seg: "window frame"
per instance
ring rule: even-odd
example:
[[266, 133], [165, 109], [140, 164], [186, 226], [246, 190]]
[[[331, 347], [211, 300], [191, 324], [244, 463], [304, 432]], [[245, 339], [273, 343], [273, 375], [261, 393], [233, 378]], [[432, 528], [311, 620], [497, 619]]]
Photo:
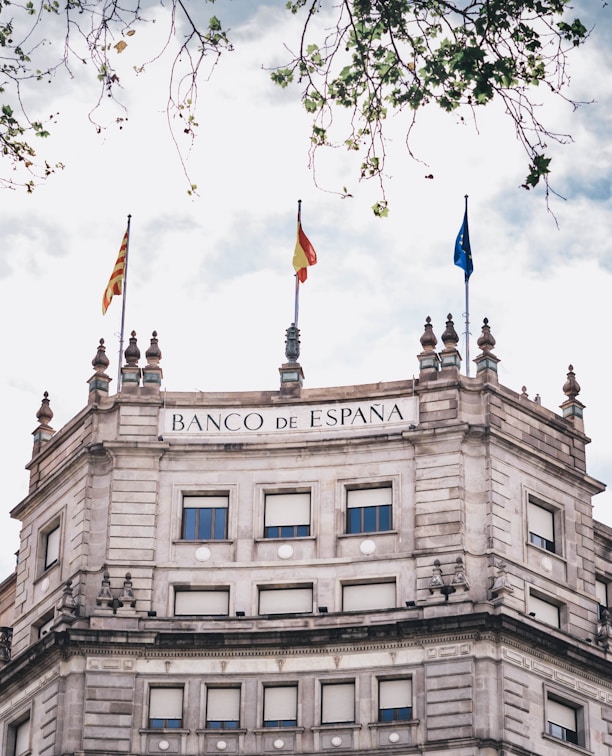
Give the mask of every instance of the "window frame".
[[[281, 684], [264, 684], [263, 689], [262, 712], [262, 726], [265, 728], [294, 728], [298, 726], [298, 719], [299, 693], [298, 682], [293, 683]], [[266, 719], [268, 701], [267, 700], [268, 692], [273, 690], [279, 692], [279, 695], [286, 696], [286, 690], [292, 690], [295, 705], [294, 712], [294, 718], [290, 719]], [[280, 690], [284, 692], [281, 695]]]
[[[312, 490], [274, 490], [274, 491], [263, 491], [263, 539], [270, 539], [305, 538], [311, 536], [312, 524]], [[302, 497], [308, 496], [308, 515], [306, 523], [268, 524], [268, 516], [270, 512], [268, 505], [268, 497], [270, 497], [270, 503], [272, 503], [273, 497], [293, 497], [291, 496]], [[275, 519], [271, 514], [270, 519]]]
[[[356, 611], [357, 612], [364, 612], [397, 609], [397, 582], [394, 577], [393, 579], [371, 581], [355, 582], [347, 582], [341, 584], [341, 600], [342, 612]], [[354, 590], [364, 589], [366, 590], [381, 586], [392, 586], [393, 597], [393, 601], [392, 605], [382, 606], [369, 606], [365, 605], [360, 607], [356, 606], [353, 608], [347, 608], [346, 594]]]
[[[383, 678], [377, 678], [377, 714], [376, 721], [381, 724], [394, 724], [410, 722], [414, 720], [414, 689], [412, 676], [399, 676], [401, 677]], [[410, 706], [382, 707], [383, 699], [389, 696], [395, 697], [388, 691], [394, 683], [404, 683], [409, 685], [409, 694]], [[384, 715], [383, 712], [392, 712], [391, 718]], [[408, 716], [400, 715], [404, 710]], [[386, 685], [388, 690], [384, 690]]]
[[[345, 486], [344, 492], [345, 502], [345, 535], [358, 535], [378, 533], [387, 533], [393, 531], [393, 498], [394, 498], [392, 482], [370, 485], [355, 485]], [[390, 490], [390, 502], [386, 504], [361, 505], [356, 503], [350, 503], [351, 498], [357, 499], [367, 492], [380, 491], [386, 491]], [[370, 521], [374, 516], [374, 528], [370, 527]]]
[[[38, 571], [39, 575], [45, 574], [61, 563], [62, 541], [62, 533], [61, 528], [62, 524], [61, 517], [57, 516], [41, 528], [39, 532], [39, 558], [38, 563], [39, 567]], [[50, 547], [53, 547], [53, 554], [54, 558], [49, 558]]]
[[[595, 594], [597, 602], [597, 615], [598, 621], [602, 621], [602, 614], [604, 609], [609, 611], [610, 603], [610, 582], [603, 578], [596, 575], [595, 582]], [[601, 604], [600, 598], [604, 598], [605, 604]]]
[[[258, 615], [265, 616], [297, 615], [302, 614], [312, 614], [314, 609], [314, 587], [312, 583], [307, 584], [276, 585], [258, 585], [258, 602], [257, 611]], [[310, 592], [310, 609], [289, 610], [268, 612], [269, 611], [262, 611], [262, 594], [267, 593], [285, 593], [286, 596], [290, 592], [298, 592], [296, 591]]]
[[[588, 748], [586, 740], [588, 732], [587, 719], [587, 708], [585, 703], [572, 700], [548, 688], [545, 692], [545, 709], [544, 714], [545, 734], [556, 741], [583, 748]], [[568, 728], [557, 722], [552, 721], [550, 712], [551, 708], [566, 710], [564, 716], [569, 712], [573, 712], [575, 730]], [[553, 731], [553, 727], [558, 728], [557, 732]], [[567, 737], [570, 732], [573, 736]]]
[[[320, 682], [320, 691], [321, 695], [320, 706], [320, 721], [322, 726], [333, 726], [352, 725], [356, 723], [356, 684], [355, 680], [325, 680]], [[326, 713], [326, 691], [331, 692], [333, 688], [352, 688], [352, 706], [353, 714], [351, 719], [331, 719]]]
[[[538, 621], [542, 621], [550, 627], [555, 627], [561, 630], [563, 619], [562, 612], [566, 604], [557, 600], [550, 596], [540, 593], [539, 591], [530, 589], [528, 595], [528, 611], [531, 617], [532, 613]], [[545, 612], [551, 609], [556, 609], [557, 623], [552, 623], [547, 620]], [[536, 610], [538, 606], [543, 610], [539, 615]]]
[[[149, 685], [147, 701], [148, 702], [147, 711], [147, 728], [150, 730], [178, 730], [183, 729], [185, 706], [185, 687], [180, 685], [165, 685], [156, 683]], [[156, 691], [171, 691], [180, 692], [181, 698], [181, 718], [171, 717], [152, 717], [153, 704], [152, 699]], [[154, 724], [159, 721], [162, 724]], [[172, 723], [176, 722], [176, 724], [169, 724]]]
[[[205, 728], [217, 730], [235, 730], [240, 729], [241, 717], [242, 691], [240, 685], [224, 685], [206, 684], [206, 705]], [[217, 691], [230, 691], [237, 696], [237, 709], [238, 719], [209, 719], [210, 696], [213, 691], [215, 696]]]
[[[33, 753], [31, 745], [32, 726], [31, 711], [27, 710], [8, 724], [6, 735], [6, 753], [10, 756], [29, 756]], [[27, 724], [28, 728], [25, 738], [26, 740], [25, 749], [18, 750], [21, 728]]]
[[[230, 610], [230, 588], [227, 586], [209, 586], [205, 587], [181, 586], [174, 586], [173, 617], [224, 617], [229, 616]], [[215, 594], [218, 598], [222, 596], [226, 599], [226, 604], [225, 611], [221, 612], [181, 612], [177, 613], [177, 597], [182, 594]]]
[[[526, 517], [527, 537], [528, 544], [549, 554], [554, 554], [558, 556], [563, 556], [562, 545], [562, 510], [531, 494], [527, 494], [527, 513]], [[531, 529], [532, 525], [539, 526], [534, 522], [538, 519], [542, 520], [545, 514], [550, 517], [550, 530], [546, 533], [541, 533]], [[544, 523], [542, 527], [543, 531], [549, 530]], [[546, 537], [552, 534], [552, 538]]]
[[[183, 492], [181, 497], [180, 524], [179, 540], [183, 542], [199, 542], [228, 541], [230, 493], [225, 491], [200, 493], [196, 492]], [[226, 504], [217, 506], [187, 506], [189, 499], [196, 499], [202, 501], [208, 499], [222, 501]], [[195, 512], [193, 524], [187, 523], [186, 512]], [[203, 513], [207, 513], [210, 517], [210, 523], [202, 523]], [[192, 527], [194, 531], [193, 538], [188, 534]], [[206, 525], [206, 532], [203, 536], [201, 531]], [[217, 521], [222, 519], [220, 526]], [[224, 513], [222, 518], [219, 513]]]

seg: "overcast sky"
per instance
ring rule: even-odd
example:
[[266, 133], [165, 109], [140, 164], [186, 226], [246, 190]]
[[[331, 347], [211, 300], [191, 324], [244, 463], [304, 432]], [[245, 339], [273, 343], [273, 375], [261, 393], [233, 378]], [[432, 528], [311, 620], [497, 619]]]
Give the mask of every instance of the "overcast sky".
[[[357, 159], [337, 149], [317, 163], [318, 183], [332, 191], [345, 185], [354, 197], [345, 199], [315, 188], [308, 165], [309, 122], [298, 104], [299, 90], [276, 89], [262, 67], [283, 60], [283, 43], [295, 40], [296, 22], [278, 3], [248, 3], [248, 17], [236, 1], [228, 7], [237, 51], [224, 56], [199, 93], [199, 136], [187, 164], [199, 196], [189, 197], [164, 114], [167, 67], [162, 59], [136, 80], [133, 70], [154, 47], [161, 23], [133, 35], [118, 61], [129, 108], [129, 121], [98, 135], [86, 116], [96, 97], [81, 69], [32, 96], [32, 104], [61, 114], [45, 153], [67, 167], [28, 197], [23, 191], [2, 191], [0, 279], [3, 354], [0, 385], [6, 429], [0, 540], [0, 578], [12, 572], [20, 527], [8, 513], [27, 494], [27, 465], [42, 394], [48, 390], [57, 431], [86, 404], [91, 365], [100, 336], [106, 339], [110, 375], [116, 380], [121, 299], [114, 299], [105, 317], [100, 302], [130, 213], [132, 218], [126, 328], [136, 330], [143, 356], [154, 328], [158, 331], [167, 391], [277, 389], [284, 355], [284, 334], [293, 317], [293, 254], [297, 200], [302, 199], [302, 223], [320, 258], [300, 292], [301, 359], [307, 388], [410, 378], [418, 373], [419, 340], [428, 314], [439, 339], [448, 313], [453, 314], [457, 331], [463, 333], [464, 291], [462, 271], [452, 264], [453, 248], [468, 193], [474, 273], [470, 281], [471, 357], [475, 357], [482, 318], [488, 317], [497, 346], [500, 382], [519, 393], [523, 385], [554, 412], [565, 399], [562, 389], [570, 362], [582, 387], [589, 474], [612, 483], [608, 299], [612, 291], [612, 89], [611, 11], [591, 1], [589, 23], [597, 22], [589, 45], [571, 56], [574, 99], [595, 101], [573, 113], [570, 105], [553, 104], [541, 115], [554, 130], [572, 132], [574, 144], [552, 149], [553, 187], [567, 199], [552, 199], [558, 227], [546, 209], [542, 192], [518, 189], [526, 174], [526, 159], [499, 107], [479, 113], [478, 130], [432, 110], [421, 114], [412, 145], [424, 163], [413, 162], [404, 149], [401, 118], [391, 119], [387, 189], [391, 210], [388, 219], [376, 219], [369, 208], [380, 196], [377, 186], [357, 183]], [[594, 499], [596, 517], [612, 526], [612, 497], [607, 491]], [[227, 3], [220, 0], [212, 9], [223, 21]], [[116, 112], [106, 105], [100, 117], [110, 123]]]

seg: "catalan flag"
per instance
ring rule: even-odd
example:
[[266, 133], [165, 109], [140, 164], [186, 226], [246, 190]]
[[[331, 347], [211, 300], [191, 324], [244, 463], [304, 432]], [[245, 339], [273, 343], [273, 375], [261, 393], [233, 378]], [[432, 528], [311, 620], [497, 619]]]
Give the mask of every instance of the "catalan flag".
[[298, 208], [297, 237], [293, 260], [293, 266], [296, 272], [297, 279], [303, 284], [307, 278], [307, 268], [317, 263], [317, 255], [311, 243], [304, 232], [301, 225], [301, 212]]
[[109, 306], [113, 296], [122, 294], [127, 262], [127, 255], [129, 235], [129, 225], [121, 242], [120, 251], [108, 283], [103, 295], [102, 304], [102, 314], [105, 314]]

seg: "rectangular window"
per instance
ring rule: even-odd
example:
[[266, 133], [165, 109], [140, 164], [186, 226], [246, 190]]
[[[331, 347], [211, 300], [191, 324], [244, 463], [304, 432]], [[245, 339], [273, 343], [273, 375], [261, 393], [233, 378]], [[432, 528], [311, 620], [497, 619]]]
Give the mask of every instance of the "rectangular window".
[[408, 721], [412, 719], [412, 681], [408, 677], [403, 679], [385, 680], [379, 680], [379, 695], [378, 722], [385, 722]]
[[175, 616], [188, 615], [205, 615], [224, 616], [229, 614], [229, 590], [225, 589], [219, 590], [187, 590], [177, 589], [175, 592], [175, 603], [174, 612]]
[[287, 538], [304, 537], [310, 535], [310, 492], [305, 493], [265, 494], [264, 538]]
[[50, 632], [54, 623], [55, 619], [53, 614], [48, 618], [42, 620], [41, 624], [37, 625], [37, 632], [38, 638], [42, 638], [42, 637]]
[[183, 694], [183, 688], [157, 687], [151, 687], [149, 693], [149, 727], [153, 729], [182, 728]]
[[311, 613], [313, 605], [313, 590], [311, 585], [307, 587], [302, 587], [275, 589], [260, 589], [259, 594], [259, 614], [265, 615], [270, 614], [305, 613]]
[[44, 535], [44, 568], [45, 570], [58, 563], [59, 559], [60, 533], [60, 528], [59, 524]]
[[387, 609], [396, 607], [396, 586], [395, 582], [385, 582], [383, 583], [378, 583], [356, 584], [344, 585], [342, 589], [342, 601], [343, 611], [362, 611], [382, 609]]
[[529, 613], [534, 615], [537, 619], [555, 627], [560, 627], [560, 607], [546, 600], [532, 594], [529, 595]]
[[569, 743], [578, 745], [582, 745], [579, 729], [579, 709], [574, 706], [551, 697], [547, 698], [547, 731], [549, 735]]
[[264, 727], [289, 727], [297, 725], [297, 686], [294, 685], [290, 686], [264, 687], [264, 696], [263, 723]]
[[529, 542], [552, 553], [556, 552], [555, 542], [554, 521], [554, 513], [542, 507], [535, 503], [530, 499], [528, 502], [528, 520]]
[[182, 525], [181, 536], [182, 540], [196, 541], [227, 540], [227, 528], [229, 499], [228, 495], [212, 496], [204, 495], [202, 496], [184, 496], [183, 501]]
[[240, 688], [234, 687], [208, 687], [207, 692], [206, 715], [206, 727], [212, 729], [237, 729], [240, 725]]
[[322, 695], [321, 710], [321, 724], [329, 724], [352, 723], [355, 721], [355, 686], [352, 681], [351, 683], [333, 683], [323, 684], [321, 690]]
[[387, 531], [392, 529], [392, 487], [387, 487], [347, 490], [347, 523], [346, 530], [350, 534]]
[[597, 601], [598, 601], [598, 619], [602, 620], [602, 613], [604, 609], [608, 609], [609, 605], [608, 590], [608, 583], [602, 580], [596, 579], [595, 585]]
[[9, 744], [9, 748], [7, 752], [13, 756], [24, 756], [31, 753], [30, 746], [30, 721], [29, 717], [17, 724], [11, 725], [8, 732]]

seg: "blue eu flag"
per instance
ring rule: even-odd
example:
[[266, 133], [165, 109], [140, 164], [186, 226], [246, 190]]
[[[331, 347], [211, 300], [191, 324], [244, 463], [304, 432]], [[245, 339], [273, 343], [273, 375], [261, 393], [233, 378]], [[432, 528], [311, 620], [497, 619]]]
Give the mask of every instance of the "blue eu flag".
[[465, 273], [465, 281], [467, 282], [473, 271], [473, 267], [472, 256], [469, 237], [468, 221], [467, 208], [466, 208], [462, 225], [457, 237], [455, 244], [454, 255], [454, 264], [462, 268]]

